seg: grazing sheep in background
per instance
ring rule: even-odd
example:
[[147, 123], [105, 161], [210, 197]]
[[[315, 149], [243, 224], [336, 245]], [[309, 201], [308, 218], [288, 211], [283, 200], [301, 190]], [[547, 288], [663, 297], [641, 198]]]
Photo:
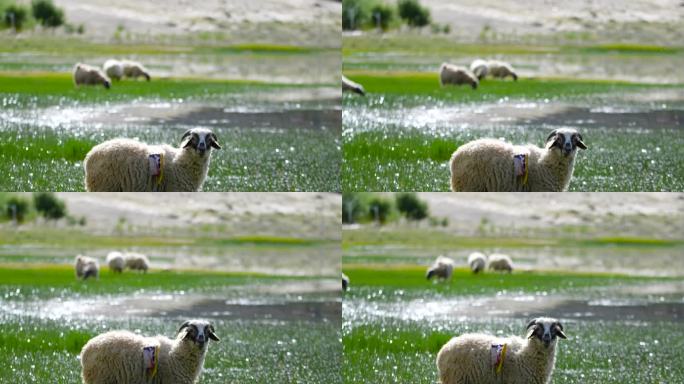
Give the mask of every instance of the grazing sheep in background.
[[136, 270], [143, 271], [145, 274], [149, 268], [149, 262], [148, 258], [144, 254], [129, 252], [124, 255], [125, 265], [128, 268], [132, 270]]
[[491, 77], [504, 79], [509, 76], [511, 76], [515, 82], [518, 78], [518, 77], [515, 71], [512, 66], [508, 63], [494, 60], [492, 60], [487, 63], [488, 68], [488, 72]]
[[451, 181], [451, 189], [455, 192], [523, 192], [527, 191], [538, 192], [545, 191], [558, 192], [567, 190], [572, 176], [577, 148], [587, 149], [582, 137], [576, 130], [569, 128], [561, 128], [551, 132], [543, 149], [533, 145], [517, 146], [494, 139], [480, 139], [463, 145], [456, 150], [450, 159]]
[[343, 291], [349, 290], [348, 289], [350, 281], [348, 276], [343, 273], [342, 274], [342, 287]]
[[477, 273], [483, 271], [485, 268], [486, 263], [486, 259], [485, 255], [479, 252], [474, 252], [469, 255], [467, 261], [473, 273]]
[[500, 254], [493, 254], [489, 256], [489, 269], [497, 271], [506, 271], [511, 273], [513, 269], [513, 263], [511, 259], [508, 255]]
[[80, 255], [76, 256], [75, 268], [76, 276], [77, 278], [85, 280], [90, 277], [99, 278], [99, 264], [97, 260], [93, 258]]
[[79, 63], [74, 66], [73, 76], [74, 82], [76, 86], [87, 85], [102, 85], [108, 90], [111, 86], [111, 82], [109, 78], [99, 69], [95, 67], [80, 63]]
[[450, 280], [452, 276], [454, 265], [454, 261], [447, 257], [439, 256], [432, 265], [427, 269], [426, 277], [428, 280], [434, 277], [443, 280]]
[[106, 191], [113, 192], [118, 191], [141, 192], [145, 191], [188, 192], [199, 191], [207, 175], [212, 148], [221, 149], [216, 136], [210, 129], [194, 128], [185, 132], [181, 139], [180, 148], [174, 148], [168, 145], [151, 145], [128, 139], [116, 139], [104, 142], [92, 148], [84, 160], [85, 182], [87, 191], [97, 192]]
[[470, 66], [470, 70], [480, 81], [484, 78], [485, 78], [489, 71], [488, 64], [485, 60], [479, 59], [477, 59], [472, 62]]
[[343, 92], [351, 92], [356, 93], [362, 96], [365, 96], [365, 91], [362, 85], [359, 84], [350, 80], [343, 75], [342, 78], [342, 88]]
[[139, 77], [144, 77], [149, 82], [151, 78], [147, 70], [141, 63], [129, 60], [125, 60], [121, 62], [123, 69], [123, 73], [125, 77], [137, 79]]
[[470, 85], [473, 89], [477, 89], [479, 83], [477, 77], [471, 72], [467, 69], [462, 67], [451, 65], [452, 64], [443, 63], [440, 68], [440, 85], [443, 86], [451, 84], [452, 85], [459, 85], [466, 84]]
[[504, 338], [483, 334], [466, 334], [453, 338], [442, 347], [437, 356], [437, 366], [441, 384], [464, 384], [468, 383], [489, 384], [545, 384], [550, 383], [555, 363], [556, 344], [557, 338], [567, 339], [559, 320], [543, 317], [532, 320], [527, 327], [527, 335], [525, 339], [515, 336]]
[[219, 341], [212, 324], [202, 320], [190, 320], [181, 325], [174, 341], [164, 336], [146, 337], [127, 331], [112, 331], [97, 336], [87, 342], [81, 351], [82, 379], [84, 384], [107, 384], [116, 383], [139, 384], [159, 383], [170, 384], [193, 384], [198, 382], [208, 347], [209, 339]]
[[120, 252], [112, 251], [114, 252], [109, 252], [106, 258], [106, 262], [112, 272], [121, 273], [125, 267], [125, 262], [123, 254]]
[[116, 80], [120, 80], [124, 76], [124, 72], [123, 65], [119, 60], [109, 59], [104, 63], [103, 68], [104, 71], [110, 79]]

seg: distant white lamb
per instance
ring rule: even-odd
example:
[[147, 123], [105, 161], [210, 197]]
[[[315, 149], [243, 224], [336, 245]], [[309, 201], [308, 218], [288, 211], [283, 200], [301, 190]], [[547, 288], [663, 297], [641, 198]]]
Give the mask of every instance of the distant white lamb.
[[85, 280], [93, 276], [96, 280], [99, 276], [99, 264], [97, 260], [93, 258], [80, 255], [77, 255], [75, 261], [75, 267], [76, 277]]
[[445, 280], [450, 280], [453, 274], [454, 262], [452, 259], [444, 256], [439, 256], [435, 261], [428, 269], [425, 277], [429, 280], [434, 277], [438, 279]]
[[486, 256], [479, 252], [472, 252], [468, 257], [467, 261], [473, 273], [478, 273], [484, 270], [486, 265]]
[[74, 66], [73, 77], [74, 83], [77, 87], [83, 85], [102, 85], [108, 90], [111, 86], [111, 82], [109, 78], [98, 68], [88, 65], [79, 63]]
[[567, 190], [572, 176], [577, 149], [587, 149], [582, 137], [574, 128], [560, 128], [553, 131], [548, 137], [544, 149], [530, 144], [523, 146], [514, 145], [495, 139], [479, 139], [463, 145], [456, 150], [450, 159], [451, 187], [453, 192], [559, 192]]
[[137, 270], [141, 271], [145, 273], [149, 270], [149, 261], [146, 255], [138, 253], [132, 252], [126, 252], [123, 257], [125, 261], [125, 266], [132, 270]]
[[106, 261], [111, 271], [117, 273], [121, 273], [125, 267], [125, 262], [123, 254], [121, 252], [113, 251], [109, 252], [106, 258]]
[[466, 68], [444, 63], [440, 67], [440, 86], [451, 85], [461, 85], [466, 84], [470, 85], [473, 89], [477, 89], [479, 82], [476, 76]]
[[94, 192], [115, 192], [119, 191], [136, 192], [154, 191], [165, 192], [190, 192], [199, 191], [207, 175], [212, 149], [221, 149], [216, 135], [210, 130], [203, 128], [192, 128], [184, 133], [181, 139], [180, 149], [166, 145], [149, 145], [135, 140], [125, 139], [116, 139], [104, 142], [92, 148], [84, 160], [86, 190]]
[[477, 80], [481, 80], [487, 76], [489, 70], [487, 61], [481, 59], [477, 59], [472, 62], [470, 66], [470, 71], [479, 79]]
[[515, 82], [518, 78], [517, 74], [513, 68], [509, 63], [495, 60], [490, 60], [487, 64], [488, 68], [488, 72], [491, 77], [504, 79], [509, 76], [511, 76]]
[[497, 271], [506, 271], [511, 273], [513, 269], [513, 262], [511, 258], [507, 255], [503, 254], [491, 254], [488, 259], [489, 265], [489, 269]]
[[129, 60], [122, 60], [121, 64], [123, 68], [123, 73], [125, 77], [137, 79], [139, 77], [144, 77], [148, 81], [150, 81], [151, 77], [149, 74], [149, 72], [141, 63]]
[[362, 96], [365, 96], [365, 91], [363, 86], [349, 79], [343, 75], [342, 78], [342, 88], [343, 92], [351, 92], [356, 93]]
[[124, 72], [123, 65], [120, 61], [112, 59], [108, 59], [103, 65], [103, 69], [109, 78], [119, 81], [124, 76]]
[[532, 320], [527, 326], [527, 335], [525, 339], [516, 336], [506, 337], [500, 337], [484, 334], [466, 334], [453, 338], [442, 347], [437, 356], [437, 364], [440, 384], [550, 384], [555, 362], [556, 343], [558, 338], [567, 339], [560, 321], [555, 319], [542, 317]]

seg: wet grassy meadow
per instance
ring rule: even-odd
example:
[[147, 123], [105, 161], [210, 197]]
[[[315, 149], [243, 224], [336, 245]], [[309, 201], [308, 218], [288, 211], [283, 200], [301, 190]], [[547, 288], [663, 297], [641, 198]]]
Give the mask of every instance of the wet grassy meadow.
[[[189, 318], [203, 318], [212, 321], [221, 340], [210, 344], [202, 376], [202, 383], [239, 382], [243, 383], [286, 382], [339, 383], [341, 308], [338, 278], [338, 241], [314, 234], [270, 234], [253, 230], [253, 222], [270, 222], [263, 216], [260, 221], [250, 218], [243, 220], [253, 233], [227, 235], [224, 226], [206, 224], [191, 230], [175, 227], [151, 229], [127, 225], [109, 230], [25, 225], [17, 229], [5, 224], [0, 227], [0, 319], [6, 332], [0, 338], [0, 364], [8, 369], [0, 369], [0, 381], [18, 383], [80, 383], [79, 351], [90, 338], [109, 330], [124, 329], [147, 335], [161, 334], [173, 338], [179, 325]], [[112, 273], [103, 261], [110, 250], [133, 250], [147, 254], [151, 261], [150, 271], [144, 274], [126, 270], [121, 274]], [[74, 255], [81, 253], [100, 260], [101, 272], [98, 280], [77, 281], [72, 264]], [[299, 219], [290, 216], [289, 221], [294, 226]], [[260, 270], [260, 263], [270, 268]]]
[[[366, 88], [367, 96], [344, 95], [342, 187], [346, 189], [364, 191], [446, 191], [450, 188], [448, 162], [452, 153], [462, 144], [483, 137], [500, 138], [516, 144], [532, 143], [541, 146], [549, 132], [558, 127], [572, 127], [581, 132], [589, 149], [578, 154], [570, 191], [664, 191], [681, 190], [684, 186], [684, 170], [681, 166], [682, 122], [684, 107], [684, 80], [674, 68], [683, 55], [681, 48], [621, 44], [537, 46], [491, 44], [458, 44], [442, 39], [400, 35], [380, 38], [374, 35], [343, 37], [343, 72]], [[466, 66], [477, 57], [502, 59], [511, 62], [519, 72], [519, 81], [484, 79], [476, 91], [466, 87], [440, 87], [437, 72], [442, 61]]]
[[[184, 130], [199, 126], [213, 129], [224, 149], [213, 153], [209, 172], [203, 191], [270, 191], [339, 190], [340, 128], [340, 99], [335, 80], [327, 74], [326, 68], [339, 66], [336, 50], [331, 48], [262, 44], [240, 44], [228, 46], [215, 43], [143, 44], [94, 43], [57, 37], [47, 38], [43, 41], [34, 37], [12, 39], [4, 36], [0, 55], [0, 171], [8, 175], [0, 184], [2, 190], [67, 191], [84, 191], [82, 160], [92, 146], [109, 139], [119, 137], [135, 138], [150, 143], [166, 143], [176, 146]], [[109, 57], [129, 57], [145, 63], [152, 74], [152, 82], [126, 80], [115, 82], [110, 90], [99, 87], [74, 88], [70, 72], [77, 61], [99, 66]], [[319, 70], [304, 69], [317, 62]]]
[[[456, 236], [436, 230], [387, 228], [383, 229], [364, 228], [343, 230], [343, 270], [350, 278], [350, 289], [344, 293], [342, 335], [344, 354], [343, 375], [345, 382], [400, 382], [433, 383], [437, 381], [436, 354], [450, 338], [464, 333], [481, 332], [502, 336], [513, 335], [523, 336], [527, 322], [535, 316], [550, 316], [561, 319], [569, 339], [559, 341], [553, 383], [616, 383], [679, 382], [684, 375], [680, 360], [684, 330], [682, 326], [684, 289], [681, 268], [669, 268], [671, 262], [678, 259], [684, 245], [681, 241], [647, 237], [608, 237], [587, 235], [584, 242], [568, 236]], [[475, 275], [466, 267], [466, 257], [471, 251], [500, 252], [511, 255], [516, 268], [512, 274], [491, 272]], [[450, 282], [437, 283], [425, 280], [425, 270], [439, 253], [454, 258], [457, 267]]]

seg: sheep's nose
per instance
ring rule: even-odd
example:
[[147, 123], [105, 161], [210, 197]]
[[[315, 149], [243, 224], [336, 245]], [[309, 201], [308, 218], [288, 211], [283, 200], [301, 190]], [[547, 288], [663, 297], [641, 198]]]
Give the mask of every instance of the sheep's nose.
[[204, 142], [200, 142], [198, 145], [198, 149], [202, 151], [206, 150], [206, 143]]
[[200, 343], [204, 343], [205, 341], [205, 336], [202, 334], [200, 334], [199, 336], [198, 334], [197, 341]]

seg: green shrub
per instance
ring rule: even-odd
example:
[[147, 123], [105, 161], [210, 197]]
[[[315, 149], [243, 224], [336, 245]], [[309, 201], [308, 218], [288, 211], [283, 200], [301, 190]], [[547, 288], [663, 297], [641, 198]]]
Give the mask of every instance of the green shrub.
[[35, 193], [33, 197], [34, 197], [34, 203], [35, 207], [39, 214], [43, 216], [48, 219], [58, 220], [66, 215], [66, 210], [64, 202], [59, 199], [52, 193]]
[[430, 22], [430, 13], [428, 9], [420, 5], [419, 0], [398, 0], [398, 5], [399, 15], [409, 26], [416, 27], [422, 27], [428, 25]]
[[35, 19], [39, 21], [43, 26], [50, 27], [57, 27], [64, 24], [64, 14], [63, 10], [55, 6], [52, 0], [32, 0], [31, 7], [32, 5], [32, 13]]
[[342, 26], [344, 30], [355, 30], [369, 22], [369, 17], [367, 5], [363, 0], [342, 0]]
[[391, 200], [384, 198], [380, 196], [375, 196], [370, 199], [368, 206], [368, 215], [369, 219], [378, 222], [382, 224], [386, 223], [391, 214], [393, 210], [393, 205]]
[[3, 20], [4, 24], [8, 27], [14, 27], [17, 31], [21, 30], [23, 26], [27, 20], [28, 13], [28, 9], [24, 6], [13, 4], [5, 8], [3, 12]]
[[368, 206], [366, 199], [361, 193], [347, 192], [343, 194], [342, 203], [342, 221], [347, 224], [356, 223], [360, 220], [368, 216]]
[[419, 199], [415, 193], [399, 193], [395, 195], [397, 210], [409, 220], [414, 220], [418, 221], [427, 217], [429, 210], [427, 204], [423, 201]]
[[394, 10], [391, 6], [381, 3], [372, 6], [370, 13], [373, 25], [373, 26], [378, 27], [378, 26], [383, 30], [387, 30], [390, 24], [394, 18]]
[[26, 217], [29, 209], [30, 205], [29, 201], [23, 198], [16, 196], [12, 196], [7, 200], [6, 205], [6, 214], [8, 219], [16, 218], [18, 223], [22, 223]]

